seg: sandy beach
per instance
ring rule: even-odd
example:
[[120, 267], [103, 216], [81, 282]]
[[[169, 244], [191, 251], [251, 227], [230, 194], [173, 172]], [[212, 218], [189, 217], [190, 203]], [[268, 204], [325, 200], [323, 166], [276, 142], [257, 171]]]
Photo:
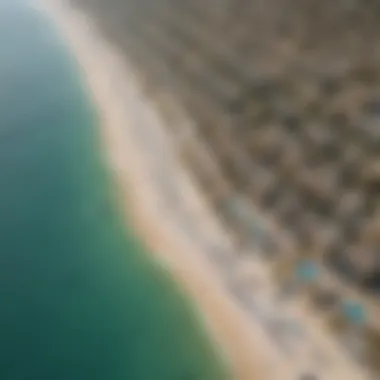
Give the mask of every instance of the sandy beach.
[[[183, 287], [198, 307], [212, 338], [220, 348], [230, 366], [235, 378], [243, 380], [264, 379], [290, 378], [290, 374], [285, 363], [277, 352], [270, 346], [259, 326], [255, 327], [225, 290], [218, 275], [207, 259], [199, 244], [182, 230], [167, 208], [156, 188], [146, 154], [153, 156], [153, 162], [158, 160], [169, 167], [161, 169], [173, 174], [181, 184], [182, 192], [187, 208], [198, 214], [199, 222], [205, 226], [211, 235], [218, 237], [219, 244], [231, 244], [222, 232], [213, 217], [206, 212], [207, 208], [188, 178], [180, 170], [165, 138], [158, 115], [141, 97], [136, 79], [132, 72], [127, 71], [114, 49], [104, 43], [93, 27], [83, 15], [71, 9], [61, 1], [39, 2], [38, 8], [49, 15], [59, 27], [82, 68], [87, 86], [97, 107], [103, 127], [101, 131], [105, 144], [107, 160], [117, 182], [121, 197], [124, 201], [126, 217], [132, 219], [138, 233], [163, 265], [167, 266], [175, 278]], [[143, 126], [149, 129], [151, 140], [159, 151], [155, 152], [144, 150], [141, 146], [142, 141], [147, 140]], [[175, 174], [169, 170], [176, 170]]]
[[[84, 14], [72, 9], [62, 0], [40, 0], [38, 6], [59, 28], [82, 69], [85, 85], [96, 106], [102, 126], [101, 130], [106, 162], [113, 174], [125, 216], [136, 227], [136, 231], [162, 265], [168, 268], [176, 280], [195, 303], [212, 339], [221, 350], [236, 379], [243, 380], [263, 379], [268, 380], [295, 379], [310, 369], [307, 350], [301, 349], [294, 359], [288, 359], [268, 337], [261, 324], [244, 311], [236, 298], [226, 286], [226, 281], [234, 282], [233, 269], [237, 262], [232, 255], [237, 251], [232, 240], [208, 207], [191, 178], [181, 165], [159, 113], [153, 104], [149, 103], [133, 70], [118, 53], [116, 49], [102, 38], [92, 20], [88, 20]], [[361, 375], [349, 365], [346, 359], [337, 354], [337, 366], [322, 379], [362, 379]], [[313, 338], [322, 347], [327, 347], [330, 355], [330, 342], [327, 338], [323, 341], [320, 331], [313, 324]], [[250, 265], [242, 263], [243, 269], [247, 269]], [[337, 350], [334, 345], [331, 351], [334, 355]], [[260, 268], [260, 274], [265, 273], [265, 268]], [[279, 309], [273, 312], [279, 314]]]

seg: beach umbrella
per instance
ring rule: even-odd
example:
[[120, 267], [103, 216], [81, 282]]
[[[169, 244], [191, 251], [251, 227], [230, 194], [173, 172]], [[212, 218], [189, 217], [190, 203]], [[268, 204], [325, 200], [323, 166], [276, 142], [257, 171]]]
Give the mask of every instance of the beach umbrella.
[[309, 283], [314, 282], [317, 278], [319, 274], [319, 269], [316, 263], [311, 260], [304, 260], [297, 264], [295, 270], [295, 274], [297, 279], [304, 283]]

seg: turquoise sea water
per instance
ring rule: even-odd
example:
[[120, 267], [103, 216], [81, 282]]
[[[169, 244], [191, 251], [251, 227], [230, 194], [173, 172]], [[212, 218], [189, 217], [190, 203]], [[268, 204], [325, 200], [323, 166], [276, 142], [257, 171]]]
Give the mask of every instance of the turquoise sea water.
[[75, 64], [47, 21], [24, 5], [0, 0], [0, 380], [220, 380], [225, 378], [218, 361], [187, 303], [169, 280], [149, 261], [130, 231], [124, 228], [112, 197], [106, 171], [99, 154], [97, 135], [97, 122], [92, 109], [79, 82]]

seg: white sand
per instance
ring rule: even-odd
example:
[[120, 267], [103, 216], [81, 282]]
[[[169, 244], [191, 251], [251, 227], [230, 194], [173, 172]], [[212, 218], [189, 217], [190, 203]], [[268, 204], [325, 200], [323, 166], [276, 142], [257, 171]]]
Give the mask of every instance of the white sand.
[[[298, 361], [288, 362], [271, 343], [259, 324], [240, 309], [237, 302], [223, 286], [220, 274], [208, 260], [209, 253], [202, 242], [186, 233], [176, 216], [177, 212], [168, 208], [156, 175], [169, 177], [175, 181], [182, 197], [180, 201], [182, 216], [191, 212], [199, 226], [222, 245], [231, 248], [231, 241], [215, 220], [189, 178], [179, 165], [158, 115], [152, 106], [144, 100], [135, 76], [111, 46], [103, 40], [94, 27], [82, 14], [69, 8], [62, 0], [41, 0], [38, 7], [50, 16], [59, 27], [82, 68], [88, 89], [98, 109], [102, 122], [102, 129], [109, 167], [113, 170], [120, 192], [121, 198], [125, 200], [125, 214], [135, 222], [137, 231], [161, 261], [168, 266], [176, 279], [197, 304], [212, 337], [223, 350], [236, 378], [240, 380], [282, 380], [293, 379], [304, 366], [302, 355]], [[359, 375], [351, 377], [346, 376], [327, 376], [322, 379], [360, 379]]]

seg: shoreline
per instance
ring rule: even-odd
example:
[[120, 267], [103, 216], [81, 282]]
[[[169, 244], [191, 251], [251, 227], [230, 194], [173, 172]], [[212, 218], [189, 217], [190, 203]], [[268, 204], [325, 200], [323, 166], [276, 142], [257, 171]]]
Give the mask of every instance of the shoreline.
[[[219, 346], [236, 380], [252, 380], [261, 378], [267, 380], [296, 379], [312, 370], [326, 380], [344, 379], [357, 380], [367, 379], [364, 373], [344, 355], [336, 344], [326, 334], [321, 321], [298, 302], [288, 309], [275, 304], [271, 315], [296, 316], [306, 330], [309, 341], [299, 345], [290, 357], [279, 349], [269, 326], [269, 331], [254, 311], [244, 309], [252, 306], [251, 302], [241, 298], [241, 290], [231, 291], [236, 279], [236, 247], [211, 211], [189, 175], [181, 165], [174, 151], [173, 144], [155, 104], [147, 99], [134, 69], [111, 43], [105, 40], [92, 20], [88, 20], [84, 12], [71, 8], [65, 0], [38, 0], [37, 8], [54, 22], [82, 72], [83, 84], [99, 118], [100, 142], [104, 145], [101, 153], [114, 181], [123, 215], [154, 257], [155, 261], [169, 269], [172, 277], [194, 304], [212, 342]], [[255, 292], [248, 285], [242, 291], [257, 299], [261, 297], [259, 290]], [[255, 263], [255, 268], [265, 277], [266, 268]], [[173, 203], [174, 189], [181, 196]], [[321, 368], [324, 359], [331, 363]], [[269, 299], [262, 299], [264, 307]], [[325, 359], [318, 358], [323, 352]]]
[[[132, 221], [144, 242], [156, 256], [159, 262], [169, 267], [172, 275], [200, 311], [213, 341], [221, 346], [227, 362], [236, 378], [243, 380], [252, 380], [256, 378], [275, 379], [281, 374], [282, 379], [292, 378], [285, 364], [271, 348], [259, 328], [252, 328], [252, 324], [225, 290], [215, 270], [205, 256], [199, 253], [199, 247], [179, 230], [175, 231], [175, 223], [160, 219], [161, 212], [159, 195], [154, 192], [148, 178], [149, 174], [144, 166], [144, 158], [135, 143], [138, 139], [136, 125], [149, 121], [156, 125], [157, 121], [153, 111], [148, 109], [143, 99], [136, 97], [136, 80], [129, 72], [130, 78], [126, 75], [126, 70], [120, 66], [121, 62], [111, 48], [96, 36], [91, 28], [78, 13], [65, 8], [60, 2], [41, 3], [39, 9], [48, 15], [57, 25], [80, 65], [90, 94], [101, 119], [101, 137], [105, 144], [107, 162], [117, 182], [119, 192], [122, 198], [127, 200], [123, 206], [126, 217]], [[151, 114], [132, 115], [133, 111], [126, 112], [125, 106], [130, 100], [142, 110]], [[203, 206], [196, 198], [196, 193], [188, 188], [187, 198], [199, 208]], [[122, 101], [118, 93], [124, 91], [124, 82], [131, 88], [128, 95], [123, 93]], [[128, 130], [125, 126], [136, 124]], [[110, 70], [118, 67], [121, 70]]]

